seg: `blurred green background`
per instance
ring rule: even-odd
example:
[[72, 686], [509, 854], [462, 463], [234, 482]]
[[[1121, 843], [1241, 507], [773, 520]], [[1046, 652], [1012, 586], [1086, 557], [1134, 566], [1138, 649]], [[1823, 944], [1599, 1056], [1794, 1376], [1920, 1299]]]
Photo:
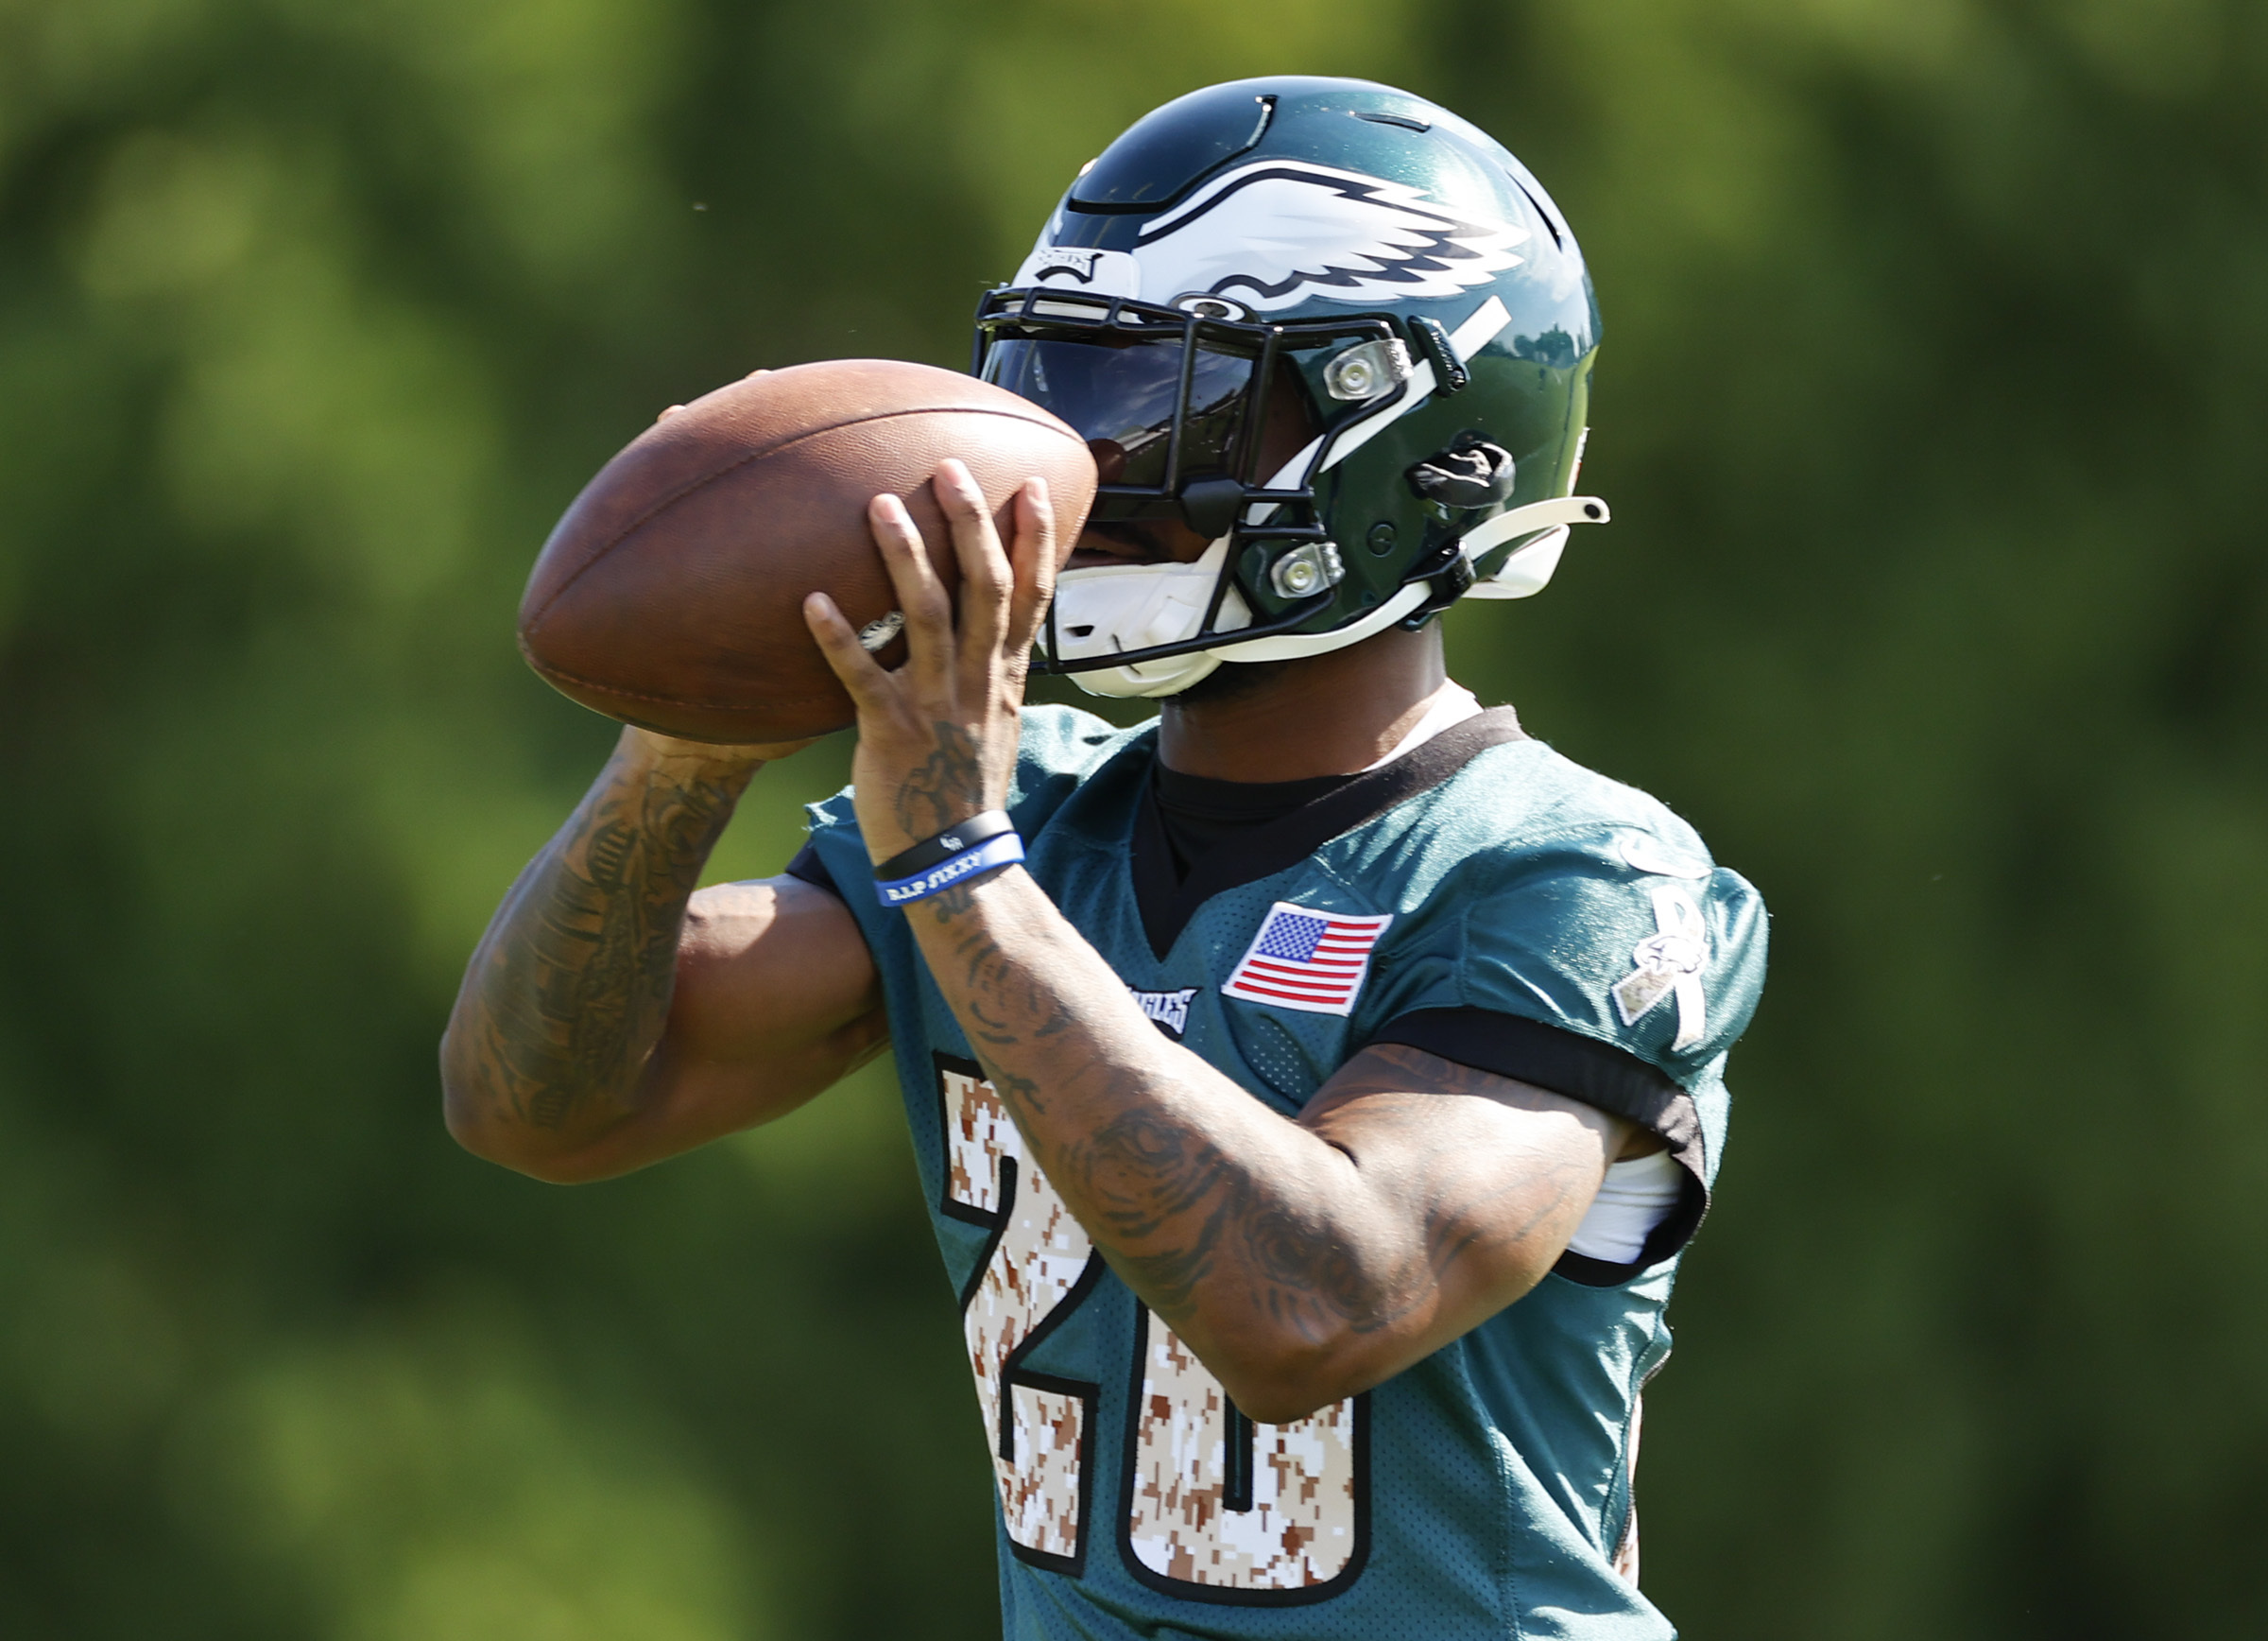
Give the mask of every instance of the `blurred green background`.
[[[1009, 271], [1072, 171], [1150, 105], [1208, 81], [1267, 71], [1360, 74], [1431, 95], [1488, 126], [1538, 170], [1583, 235], [1607, 315], [1588, 480], [1617, 510], [1541, 600], [1452, 617], [1458, 671], [1574, 757], [1663, 795], [1763, 889], [1778, 916], [1766, 1008], [1735, 1061], [1736, 1129], [1719, 1202], [1685, 1274], [1679, 1357], [1653, 1391], [1642, 1470], [1647, 1588], [1698, 1639], [2256, 1636], [2268, 1477], [2262, 1287], [2268, 1027], [2268, 11], [2252, 0], [1157, 0], [1134, 9], [1084, 0], [0, 0], [0, 1636], [381, 1641], [673, 1641], [997, 1634], [986, 1466], [954, 1324], [886, 1081], [872, 1072], [776, 1129], [613, 1185], [541, 1187], [458, 1154], [440, 1127], [433, 1048], [464, 957], [500, 891], [595, 769], [610, 728], [545, 691], [511, 648], [518, 583], [563, 503], [654, 411], [758, 366], [861, 354], [963, 364], [972, 300]], [[848, 760], [833, 744], [763, 777], [722, 852], [719, 876], [773, 871]]]

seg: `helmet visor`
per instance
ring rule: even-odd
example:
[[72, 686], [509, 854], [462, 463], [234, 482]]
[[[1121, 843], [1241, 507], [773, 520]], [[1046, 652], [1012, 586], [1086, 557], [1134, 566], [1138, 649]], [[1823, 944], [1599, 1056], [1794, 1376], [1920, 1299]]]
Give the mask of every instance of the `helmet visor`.
[[[986, 351], [983, 378], [1039, 404], [1078, 430], [1094, 454], [1104, 486], [1169, 492], [1194, 475], [1235, 474], [1254, 369], [1252, 355], [1197, 343], [1192, 361], [1183, 337], [1082, 339], [1000, 337]], [[1178, 417], [1178, 451], [1175, 447], [1185, 359], [1190, 364], [1186, 411]]]

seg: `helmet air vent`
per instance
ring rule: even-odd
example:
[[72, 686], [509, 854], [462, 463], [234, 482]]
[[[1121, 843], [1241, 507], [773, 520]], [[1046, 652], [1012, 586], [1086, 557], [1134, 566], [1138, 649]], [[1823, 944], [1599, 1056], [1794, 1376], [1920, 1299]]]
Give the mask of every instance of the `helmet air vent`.
[[1073, 209], [1097, 212], [1156, 211], [1171, 203], [1205, 175], [1258, 144], [1273, 120], [1277, 99], [1274, 95], [1257, 95], [1234, 82], [1192, 93], [1151, 112], [1116, 138], [1074, 183], [1067, 199]]
[[1507, 173], [1513, 181], [1545, 224], [1555, 242], [1555, 247], [1562, 251], [1566, 249], [1562, 230], [1555, 211], [1547, 207], [1535, 192], [1516, 174]]
[[1257, 145], [1267, 130], [1275, 113], [1278, 98], [1272, 95], [1263, 95], [1254, 98], [1260, 106], [1257, 120], [1244, 147], [1247, 149]]
[[1358, 112], [1355, 117], [1371, 123], [1397, 127], [1423, 134], [1432, 129], [1429, 123], [1404, 116], [1380, 112]]

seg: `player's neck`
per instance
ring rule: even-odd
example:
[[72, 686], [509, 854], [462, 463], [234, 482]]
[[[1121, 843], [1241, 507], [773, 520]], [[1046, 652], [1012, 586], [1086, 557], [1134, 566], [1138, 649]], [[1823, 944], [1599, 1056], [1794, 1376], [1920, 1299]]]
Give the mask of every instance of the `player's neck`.
[[1360, 771], [1385, 756], [1418, 723], [1447, 681], [1438, 623], [1414, 633], [1395, 629], [1338, 651], [1278, 665], [1237, 669], [1242, 676], [1163, 702], [1160, 755], [1167, 768], [1181, 773], [1236, 782], [1281, 782]]

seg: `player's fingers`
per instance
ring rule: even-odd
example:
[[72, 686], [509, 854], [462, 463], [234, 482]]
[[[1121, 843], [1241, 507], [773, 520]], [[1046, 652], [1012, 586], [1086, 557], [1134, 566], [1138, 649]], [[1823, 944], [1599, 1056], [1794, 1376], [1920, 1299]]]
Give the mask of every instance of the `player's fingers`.
[[961, 577], [958, 599], [964, 662], [983, 665], [1001, 643], [1011, 588], [1011, 573], [982, 491], [963, 462], [950, 458], [941, 462], [932, 479], [933, 489], [951, 529]]
[[1021, 488], [1014, 501], [1015, 538], [1011, 560], [1014, 588], [1009, 609], [1006, 649], [1019, 659], [1028, 651], [1053, 591], [1057, 557], [1056, 524], [1047, 481], [1035, 475]]
[[904, 615], [908, 653], [906, 667], [918, 683], [934, 687], [949, 674], [954, 648], [950, 600], [944, 591], [919, 532], [902, 501], [893, 493], [875, 495], [868, 507], [869, 527]]
[[801, 609], [806, 624], [827, 663], [862, 712], [887, 700], [891, 677], [860, 644], [856, 631], [827, 595], [816, 592], [807, 595]]

